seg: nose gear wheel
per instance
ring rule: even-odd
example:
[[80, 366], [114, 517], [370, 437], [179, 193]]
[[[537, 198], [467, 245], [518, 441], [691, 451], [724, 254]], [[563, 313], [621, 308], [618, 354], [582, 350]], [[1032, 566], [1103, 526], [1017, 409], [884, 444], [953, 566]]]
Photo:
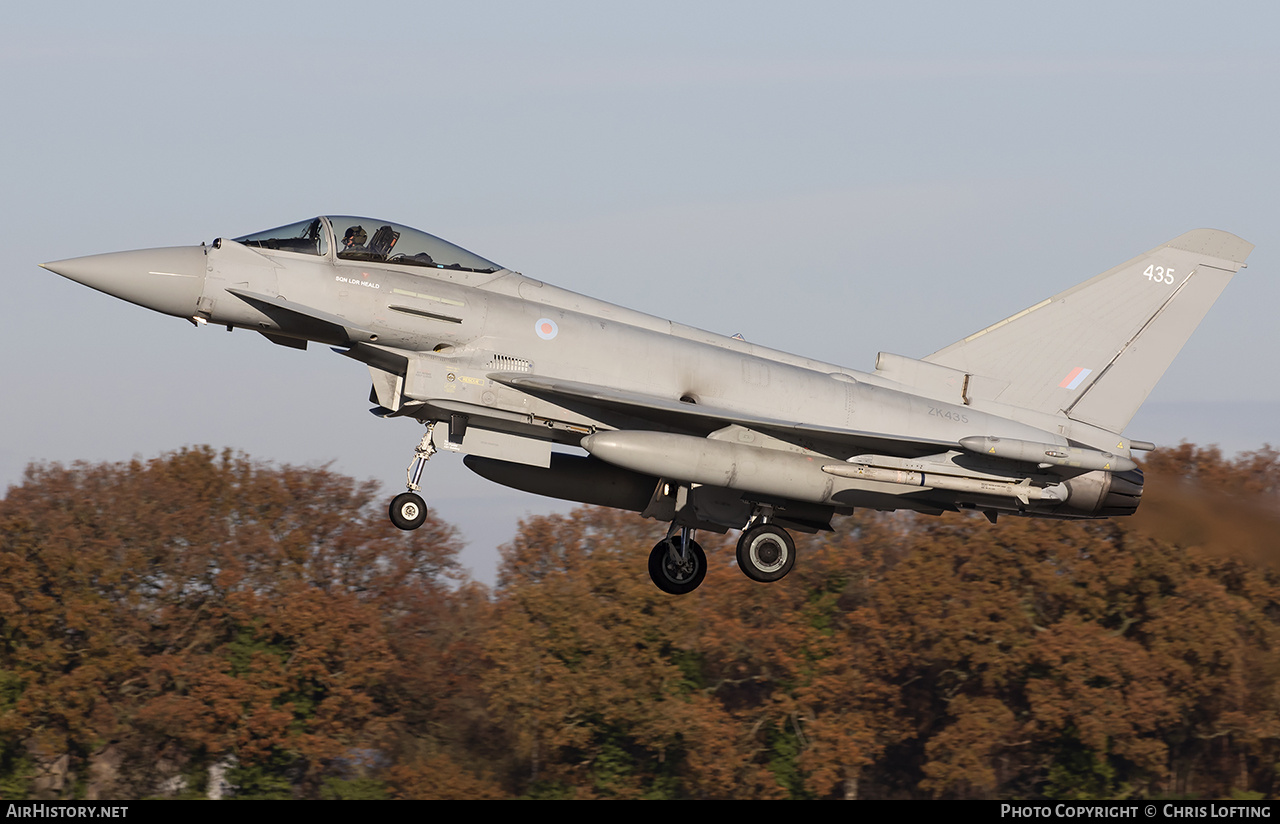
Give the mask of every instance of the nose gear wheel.
[[400, 529], [408, 531], [416, 529], [424, 523], [428, 515], [428, 511], [424, 501], [420, 496], [413, 492], [404, 492], [392, 499], [389, 509], [389, 517], [393, 524]]
[[434, 422], [427, 425], [427, 430], [415, 450], [414, 457], [407, 471], [407, 491], [393, 497], [389, 507], [389, 518], [397, 528], [408, 531], [417, 529], [425, 522], [428, 512], [425, 502], [417, 492], [422, 474], [429, 459], [436, 450], [432, 440]]

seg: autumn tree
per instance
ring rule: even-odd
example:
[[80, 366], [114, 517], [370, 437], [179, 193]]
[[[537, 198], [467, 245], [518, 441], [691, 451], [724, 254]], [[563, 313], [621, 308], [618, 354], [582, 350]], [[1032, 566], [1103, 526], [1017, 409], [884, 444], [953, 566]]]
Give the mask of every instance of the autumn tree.
[[849, 617], [869, 596], [888, 567], [896, 562], [898, 542], [907, 533], [910, 520], [894, 514], [858, 513], [855, 517], [837, 520], [835, 532], [797, 537], [797, 566], [787, 578], [767, 586], [751, 581], [732, 565], [732, 554], [726, 558], [721, 575], [697, 606], [703, 631], [695, 641], [707, 691], [735, 720], [745, 756], [767, 770], [771, 780], [761, 786], [757, 795], [800, 798], [858, 797], [861, 772], [878, 758], [893, 721], [885, 710], [892, 695], [866, 676], [859, 628]]
[[64, 796], [76, 791], [70, 780], [88, 781], [90, 761], [114, 764], [100, 791], [151, 794], [184, 786], [200, 790], [208, 766], [223, 761], [244, 795], [283, 796], [318, 793], [324, 781], [347, 780], [398, 724], [393, 644], [386, 629], [449, 587], [458, 545], [452, 529], [434, 520], [412, 535], [388, 531], [372, 484], [361, 484], [323, 469], [265, 467], [243, 456], [201, 448], [123, 464], [32, 467], [0, 506], [0, 723], [10, 781], [35, 780], [56, 766], [67, 781], [28, 785], [26, 790]]
[[376, 488], [320, 469], [264, 466], [240, 455], [193, 449], [122, 464], [33, 467], [0, 504], [0, 794], [15, 796], [198, 794], [219, 769], [241, 796], [335, 798], [917, 798], [1091, 798], [1275, 794], [1280, 760], [1280, 515], [1280, 455], [1269, 448], [1227, 460], [1216, 449], [1185, 446], [1149, 455], [1144, 505], [1133, 518], [1086, 522], [862, 512], [835, 521], [833, 532], [797, 537], [799, 564], [783, 582], [757, 585], [734, 568], [733, 535], [699, 533], [710, 567], [701, 589], [676, 598], [653, 588], [644, 569], [663, 526], [625, 513], [589, 507], [525, 521], [505, 551], [496, 590], [470, 583], [456, 570], [457, 535], [434, 519], [413, 534], [388, 528]]
[[[1004, 519], [995, 527], [975, 518], [936, 520], [912, 537], [910, 555], [883, 579], [870, 603], [850, 619], [862, 626], [873, 677], [897, 690], [896, 714], [908, 733], [885, 750], [885, 759], [873, 772], [884, 794], [964, 796], [1112, 797], [1158, 793], [1226, 794], [1230, 791], [1271, 787], [1277, 735], [1277, 578], [1274, 569], [1240, 556], [1247, 548], [1228, 531], [1209, 528], [1220, 544], [1209, 549], [1197, 543], [1198, 535], [1159, 524], [1159, 537], [1151, 536], [1139, 520], [1077, 523]], [[1199, 477], [1205, 493], [1249, 488], [1264, 497], [1237, 501], [1256, 521], [1271, 503], [1265, 495], [1276, 488], [1275, 453], [1264, 451], [1227, 466], [1211, 453], [1194, 464], [1213, 467], [1216, 478]], [[1252, 533], [1253, 544], [1275, 548], [1274, 526]], [[1155, 487], [1157, 497], [1177, 478], [1164, 478]]]
[[[698, 604], [721, 584], [722, 564], [714, 561], [702, 590], [680, 599], [657, 591], [642, 570], [656, 538], [653, 523], [616, 511], [584, 507], [571, 515], [528, 519], [505, 552], [496, 598], [495, 624], [485, 646], [492, 668], [485, 681], [492, 711], [516, 734], [518, 759], [509, 766], [523, 793], [542, 796], [634, 798], [697, 797], [737, 797], [767, 779], [737, 747], [737, 728], [706, 690], [695, 640], [704, 629]], [[701, 542], [711, 558], [722, 559], [728, 550], [715, 535]]]

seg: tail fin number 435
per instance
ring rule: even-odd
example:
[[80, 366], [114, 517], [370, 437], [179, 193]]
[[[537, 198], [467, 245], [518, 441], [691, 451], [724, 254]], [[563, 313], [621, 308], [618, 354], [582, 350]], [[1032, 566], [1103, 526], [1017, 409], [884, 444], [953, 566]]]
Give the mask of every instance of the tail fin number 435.
[[1161, 283], [1170, 285], [1174, 283], [1174, 269], [1153, 265], [1149, 265], [1144, 272], [1144, 276], [1153, 283]]

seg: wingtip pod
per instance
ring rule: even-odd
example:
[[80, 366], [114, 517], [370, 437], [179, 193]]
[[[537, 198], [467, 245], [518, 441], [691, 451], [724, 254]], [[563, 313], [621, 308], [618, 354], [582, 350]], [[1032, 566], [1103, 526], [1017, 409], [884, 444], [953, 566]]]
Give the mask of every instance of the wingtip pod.
[[1243, 265], [1247, 258], [1254, 248], [1253, 244], [1233, 234], [1220, 230], [1203, 228], [1189, 231], [1168, 242], [1165, 246], [1201, 255], [1209, 256]]

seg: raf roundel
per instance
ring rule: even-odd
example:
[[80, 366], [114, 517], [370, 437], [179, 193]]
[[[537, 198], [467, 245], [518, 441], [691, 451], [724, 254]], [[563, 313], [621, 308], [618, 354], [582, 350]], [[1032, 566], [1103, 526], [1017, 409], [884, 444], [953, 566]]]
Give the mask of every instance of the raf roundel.
[[535, 332], [542, 340], [550, 340], [556, 337], [558, 333], [558, 325], [552, 320], [546, 318], [542, 318], [535, 322]]

